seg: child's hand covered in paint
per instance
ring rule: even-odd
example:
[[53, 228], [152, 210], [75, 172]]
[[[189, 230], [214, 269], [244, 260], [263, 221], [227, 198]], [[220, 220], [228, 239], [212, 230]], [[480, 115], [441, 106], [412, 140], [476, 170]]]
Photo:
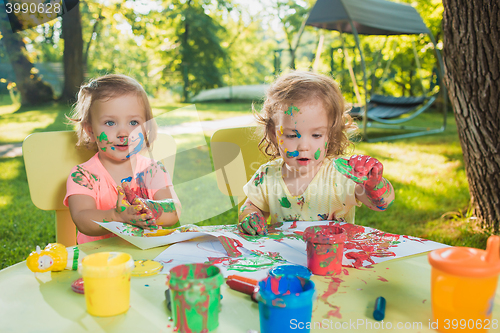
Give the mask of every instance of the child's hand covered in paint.
[[126, 196], [127, 200], [130, 204], [141, 205], [145, 208], [139, 213], [146, 214], [150, 214], [155, 221], [161, 216], [164, 211], [168, 213], [176, 211], [176, 207], [173, 199], [153, 200], [139, 197], [130, 187], [127, 182], [122, 182], [122, 186]]
[[158, 227], [155, 223], [155, 220], [153, 219], [153, 215], [147, 206], [142, 202], [134, 199], [132, 205], [128, 200], [125, 194], [124, 188], [117, 186], [118, 194], [117, 202], [115, 211], [119, 215], [120, 219], [126, 223], [143, 228], [154, 229]]
[[352, 169], [345, 175], [352, 179], [363, 187], [367, 197], [372, 204], [379, 210], [385, 210], [392, 204], [393, 200], [391, 198], [392, 192], [392, 188], [390, 184], [383, 176], [383, 165], [377, 159], [364, 155], [354, 155], [349, 159], [348, 164]]
[[352, 155], [347, 164], [352, 167], [351, 172], [345, 175], [348, 177], [351, 175], [355, 178], [361, 180], [360, 184], [367, 189], [373, 189], [380, 183], [382, 179], [383, 169], [383, 165], [376, 159], [369, 156], [363, 155]]
[[263, 215], [258, 212], [252, 212], [244, 217], [239, 223], [238, 226], [239, 231], [251, 235], [264, 235], [268, 234], [267, 225]]

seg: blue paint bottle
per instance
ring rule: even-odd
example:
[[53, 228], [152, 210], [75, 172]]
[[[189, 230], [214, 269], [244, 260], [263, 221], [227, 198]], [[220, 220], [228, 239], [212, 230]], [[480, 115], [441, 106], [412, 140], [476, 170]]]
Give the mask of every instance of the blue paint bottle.
[[313, 302], [315, 295], [315, 285], [311, 280], [299, 276], [287, 275], [274, 276], [270, 275], [265, 279], [259, 282], [259, 290], [257, 297], [259, 303], [260, 325], [261, 333], [288, 332], [310, 332], [309, 326], [311, 321]]

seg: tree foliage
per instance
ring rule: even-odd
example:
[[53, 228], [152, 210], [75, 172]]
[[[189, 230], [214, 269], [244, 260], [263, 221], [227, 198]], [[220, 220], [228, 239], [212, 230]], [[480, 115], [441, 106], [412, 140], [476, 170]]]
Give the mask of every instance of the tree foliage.
[[8, 56], [16, 77], [17, 88], [20, 94], [22, 105], [36, 105], [45, 103], [53, 100], [54, 96], [52, 87], [40, 78], [38, 74], [38, 70], [34, 67], [21, 34], [13, 32], [10, 25], [9, 20], [5, 12], [0, 13], [0, 38]]
[[[341, 44], [337, 32], [329, 32], [307, 26], [298, 44], [301, 26], [315, 0], [292, 1], [288, 0], [274, 0], [261, 3], [263, 10], [253, 14], [247, 9], [253, 5], [241, 1], [203, 0], [161, 0], [153, 1], [94, 0], [81, 2], [83, 46], [83, 59], [86, 77], [93, 77], [107, 73], [124, 73], [137, 78], [151, 95], [158, 95], [167, 90], [185, 100], [201, 90], [230, 85], [257, 84], [273, 80], [275, 51], [283, 57], [277, 72], [291, 68], [311, 70], [320, 37], [325, 36], [318, 71], [325, 73], [330, 73], [340, 82], [348, 100], [353, 100], [351, 92], [353, 88], [346, 67], [347, 60], [338, 49]], [[386, 42], [384, 37], [368, 36], [361, 39], [370, 77], [368, 87], [369, 92], [390, 93], [396, 95], [420, 95], [431, 88], [430, 82], [436, 63], [434, 52], [429, 39], [425, 36], [401, 37], [390, 37]], [[39, 61], [62, 61], [61, 20], [57, 20], [23, 33], [29, 42], [29, 52]], [[440, 24], [441, 20], [442, 6], [439, 0], [423, 1], [400, 0], [415, 6], [439, 41], [442, 35]], [[359, 53], [353, 50], [354, 40], [350, 35], [344, 35], [350, 59], [355, 71], [357, 83], [361, 89], [362, 75]], [[417, 71], [412, 42], [417, 50], [422, 69]], [[420, 83], [420, 77], [424, 78], [424, 90]]]

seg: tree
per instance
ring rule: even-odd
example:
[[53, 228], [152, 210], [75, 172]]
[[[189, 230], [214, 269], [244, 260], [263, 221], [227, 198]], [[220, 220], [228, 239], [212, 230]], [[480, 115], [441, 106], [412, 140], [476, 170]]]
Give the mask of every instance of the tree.
[[300, 44], [300, 40], [305, 27], [305, 22], [308, 13], [313, 4], [310, 0], [301, 5], [294, 0], [287, 0], [283, 1], [277, 0], [274, 4], [273, 2], [275, 14], [279, 19], [282, 24], [283, 29], [287, 43], [288, 49], [290, 56], [290, 62], [289, 66], [291, 69], [295, 69], [296, 52], [298, 47]]
[[83, 47], [82, 28], [79, 5], [77, 5], [62, 16], [62, 37], [64, 40], [64, 53], [63, 57], [64, 73], [64, 86], [59, 100], [73, 102], [76, 100], [76, 95], [83, 80]]
[[221, 0], [214, 1], [206, 0], [172, 0], [162, 2], [163, 9], [159, 10], [152, 10], [146, 14], [128, 13], [127, 17], [136, 35], [144, 38], [144, 42], [152, 52], [159, 52], [162, 59], [161, 69], [165, 83], [173, 88], [181, 83], [183, 100], [188, 100], [190, 94], [195, 94], [201, 90], [223, 86], [224, 61], [226, 57], [226, 51], [222, 46], [222, 37], [226, 33], [224, 28], [221, 24], [221, 10], [231, 10], [228, 2]]
[[19, 33], [14, 33], [11, 28], [8, 17], [5, 12], [0, 11], [0, 30], [1, 34], [0, 38], [3, 43], [13, 68], [16, 78], [16, 84], [21, 97], [21, 105], [35, 105], [44, 103], [53, 100], [54, 95], [52, 87], [47, 83], [41, 80], [41, 78], [37, 75], [38, 71], [33, 65], [29, 58], [24, 41]]
[[480, 0], [444, 0], [444, 13], [443, 17], [445, 80], [453, 107], [464, 158], [470, 193], [477, 217], [487, 226], [499, 232], [500, 210], [500, 123], [499, 102], [500, 88], [500, 45], [498, 41], [500, 37], [499, 5], [498, 1]]

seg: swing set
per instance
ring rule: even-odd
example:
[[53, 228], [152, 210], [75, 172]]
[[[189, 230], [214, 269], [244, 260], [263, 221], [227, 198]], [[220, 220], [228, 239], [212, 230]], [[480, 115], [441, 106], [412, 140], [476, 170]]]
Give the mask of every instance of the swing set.
[[[409, 5], [382, 0], [318, 0], [312, 9], [307, 20], [306, 25], [329, 30], [339, 31], [343, 50], [358, 104], [351, 112], [352, 116], [362, 118], [362, 133], [364, 141], [373, 142], [406, 138], [443, 132], [446, 127], [446, 90], [442, 82], [443, 74], [443, 63], [441, 55], [437, 48], [435, 39], [417, 11]], [[370, 98], [367, 89], [368, 75], [364, 56], [360, 42], [359, 35], [386, 35], [386, 39], [375, 63], [377, 68], [380, 63], [382, 51], [386, 44], [388, 36], [397, 35], [419, 35], [427, 33], [433, 45], [439, 67], [436, 74], [439, 87], [439, 93], [432, 93], [432, 81], [430, 92], [426, 89], [421, 76], [419, 76], [423, 94], [421, 96], [399, 97], [377, 94], [371, 93]], [[442, 96], [442, 126], [434, 128], [410, 126], [402, 124], [416, 118], [434, 104], [440, 92]], [[364, 102], [361, 97], [349, 57], [343, 36], [344, 32], [354, 35], [356, 46], [360, 56], [363, 78]], [[381, 137], [368, 137], [367, 128], [379, 128], [405, 131], [406, 133]], [[387, 78], [392, 58], [385, 65], [380, 83], [384, 82]], [[421, 72], [421, 67], [414, 41], [412, 45], [416, 65], [418, 69], [417, 73]], [[392, 48], [397, 45], [393, 41]], [[372, 76], [372, 85], [374, 80]]]

